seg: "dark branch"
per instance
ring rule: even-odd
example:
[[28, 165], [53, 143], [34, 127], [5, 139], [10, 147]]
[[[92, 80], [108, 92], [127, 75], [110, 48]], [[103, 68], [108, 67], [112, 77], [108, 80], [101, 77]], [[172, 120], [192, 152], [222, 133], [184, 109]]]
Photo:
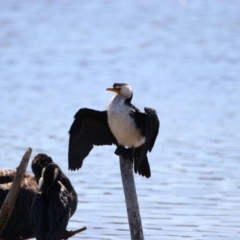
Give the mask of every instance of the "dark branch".
[[63, 239], [67, 239], [75, 235], [76, 234], [86, 230], [88, 228], [84, 227], [76, 230], [67, 231], [69, 230], [67, 230], [65, 231]]

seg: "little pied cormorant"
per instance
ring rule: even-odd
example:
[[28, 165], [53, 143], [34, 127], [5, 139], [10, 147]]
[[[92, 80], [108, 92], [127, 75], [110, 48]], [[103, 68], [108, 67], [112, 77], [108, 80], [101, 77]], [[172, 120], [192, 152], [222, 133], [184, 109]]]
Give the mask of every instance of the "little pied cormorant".
[[89, 153], [93, 147], [93, 145], [117, 145], [116, 154], [126, 159], [134, 160], [134, 171], [147, 178], [151, 176], [150, 166], [149, 165], [147, 156], [147, 152], [152, 150], [159, 130], [160, 122], [154, 109], [144, 107], [145, 113], [140, 112], [140, 110], [131, 104], [133, 94], [131, 86], [129, 84], [121, 83], [115, 83], [112, 88], [105, 89], [117, 93], [110, 101], [105, 111], [101, 111], [85, 108], [80, 109], [75, 115], [74, 120], [70, 128], [69, 133], [70, 137], [69, 142], [68, 161], [70, 170], [75, 170], [81, 168], [84, 159]]
[[[39, 190], [34, 199], [32, 205], [31, 209], [30, 216], [35, 234], [37, 240], [43, 239], [56, 240], [65, 239], [66, 229], [69, 219], [75, 211], [77, 206], [77, 195], [69, 180], [63, 173], [57, 164], [52, 161], [51, 158], [44, 154], [39, 154], [34, 163], [33, 171], [35, 176], [39, 183]], [[39, 174], [42, 166], [44, 166], [41, 172], [40, 179]], [[45, 165], [46, 161], [49, 164]], [[42, 158], [43, 162], [40, 161]]]

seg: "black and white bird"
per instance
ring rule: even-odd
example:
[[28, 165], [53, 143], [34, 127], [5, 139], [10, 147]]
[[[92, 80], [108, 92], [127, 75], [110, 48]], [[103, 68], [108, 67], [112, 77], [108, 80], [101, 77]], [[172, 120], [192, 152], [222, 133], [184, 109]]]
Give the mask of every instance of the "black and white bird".
[[160, 123], [154, 109], [144, 107], [145, 113], [141, 112], [138, 108], [131, 104], [133, 93], [131, 86], [129, 84], [121, 83], [115, 83], [112, 88], [105, 89], [117, 93], [110, 101], [105, 111], [101, 111], [85, 108], [80, 109], [75, 115], [74, 120], [69, 131], [70, 136], [69, 141], [68, 161], [70, 170], [75, 170], [81, 168], [85, 157], [89, 154], [94, 145], [110, 145], [114, 144], [118, 147], [114, 153], [126, 159], [134, 160], [134, 171], [147, 178], [151, 176], [150, 168], [147, 156], [147, 152], [152, 150], [159, 130]]
[[[77, 195], [69, 180], [63, 173], [57, 164], [52, 162], [51, 158], [46, 155], [40, 155], [40, 158], [45, 158], [45, 160], [50, 162], [42, 170], [40, 179], [38, 180], [39, 184], [39, 190], [34, 199], [32, 205], [30, 215], [32, 222], [35, 235], [37, 240], [42, 240], [46, 239], [51, 240], [57, 240], [64, 239], [67, 231], [66, 229], [69, 219], [75, 211], [77, 206]], [[37, 165], [34, 162], [34, 172], [37, 180], [38, 178], [39, 171], [41, 168], [41, 163]]]

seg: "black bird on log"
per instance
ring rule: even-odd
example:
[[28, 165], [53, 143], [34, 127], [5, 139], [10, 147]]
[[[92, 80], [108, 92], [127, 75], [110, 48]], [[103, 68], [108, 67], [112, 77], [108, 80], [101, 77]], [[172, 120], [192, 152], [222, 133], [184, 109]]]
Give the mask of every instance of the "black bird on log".
[[[60, 170], [59, 172], [58, 181], [60, 181], [62, 185], [66, 188], [69, 193], [69, 201], [71, 206], [70, 209], [70, 217], [74, 214], [77, 208], [78, 199], [77, 194], [75, 190], [68, 177], [62, 172], [60, 168], [59, 169]], [[42, 153], [37, 155], [33, 159], [31, 167], [37, 182], [38, 184], [42, 175], [42, 171], [48, 164], [53, 163], [54, 163], [52, 159], [52, 158], [45, 154]]]
[[[40, 176], [41, 163], [33, 166], [33, 171], [39, 183], [39, 190], [34, 199], [31, 210], [30, 215], [32, 222], [35, 234], [37, 240], [59, 240], [64, 238], [66, 231], [66, 229], [69, 219], [74, 213], [77, 207], [77, 195], [70, 181], [64, 174], [61, 170], [59, 166], [53, 162], [51, 162], [42, 169]], [[47, 162], [49, 157], [45, 155], [45, 159]]]

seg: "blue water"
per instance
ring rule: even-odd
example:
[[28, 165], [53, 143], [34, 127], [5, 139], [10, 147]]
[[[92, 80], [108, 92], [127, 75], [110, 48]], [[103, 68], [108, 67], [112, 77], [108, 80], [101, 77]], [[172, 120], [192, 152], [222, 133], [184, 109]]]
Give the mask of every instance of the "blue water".
[[121, 181], [118, 158], [113, 154], [115, 147], [95, 147], [85, 161], [82, 170], [74, 172], [68, 171], [67, 157], [68, 141], [68, 131], [76, 111], [82, 107], [104, 110], [112, 94], [104, 90], [115, 82], [125, 82], [132, 85], [134, 92], [133, 102], [140, 110], [147, 106], [157, 109], [161, 124], [161, 129], [153, 151], [149, 156], [153, 176], [149, 180], [135, 175], [135, 179], [145, 238], [151, 240], [176, 240], [180, 239], [203, 240], [240, 240], [240, 99], [240, 3], [236, 0], [223, 1], [215, 0], [208, 1], [178, 0], [167, 1], [159, 0], [138, 0], [60, 1], [0, 0], [0, 167], [16, 169], [25, 151], [29, 146], [33, 148], [32, 157], [41, 152], [48, 154], [58, 163], [71, 180], [78, 193], [79, 202], [77, 211], [70, 221], [67, 228], [72, 229], [86, 226], [87, 230], [71, 239], [130, 239], [129, 230]]

